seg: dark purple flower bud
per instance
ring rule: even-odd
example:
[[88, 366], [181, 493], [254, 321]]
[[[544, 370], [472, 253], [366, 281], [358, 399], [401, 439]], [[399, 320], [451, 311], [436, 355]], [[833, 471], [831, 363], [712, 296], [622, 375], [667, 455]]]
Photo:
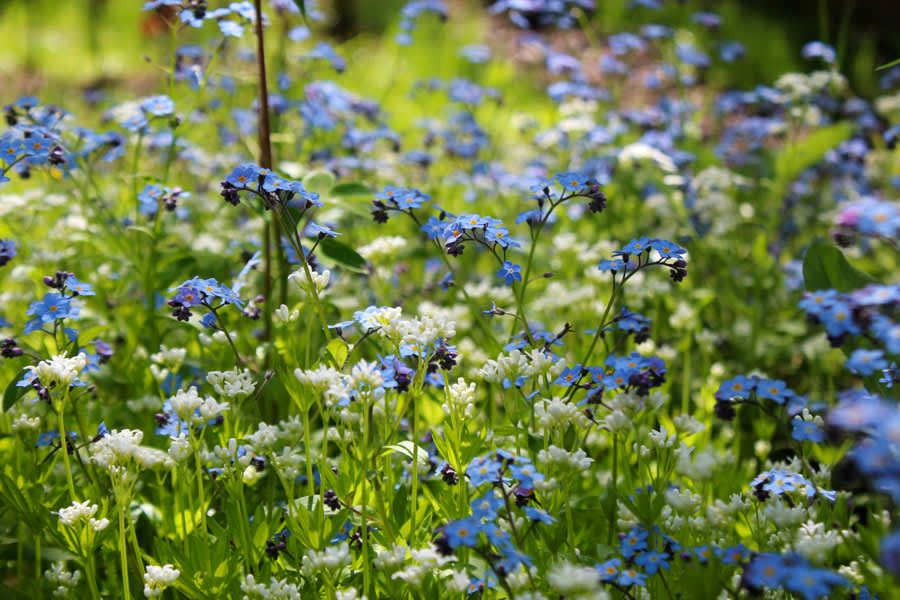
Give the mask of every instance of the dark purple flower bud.
[[733, 405], [730, 401], [718, 399], [714, 406], [714, 413], [716, 417], [725, 421], [730, 421], [734, 419], [736, 415], [736, 411]]
[[329, 489], [324, 492], [323, 497], [323, 503], [330, 508], [335, 511], [341, 509], [341, 503], [337, 495], [333, 490]]
[[457, 472], [451, 467], [448, 462], [441, 470], [442, 480], [449, 485], [456, 485], [459, 481]]

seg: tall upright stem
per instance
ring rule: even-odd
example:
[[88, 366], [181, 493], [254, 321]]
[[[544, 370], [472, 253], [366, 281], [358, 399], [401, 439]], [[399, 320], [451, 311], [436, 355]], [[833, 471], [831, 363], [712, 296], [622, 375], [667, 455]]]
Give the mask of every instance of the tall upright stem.
[[[259, 98], [258, 135], [260, 158], [260, 166], [266, 169], [273, 169], [272, 161], [270, 119], [263, 30], [261, 0], [254, 0], [255, 12], [255, 30], [257, 41], [257, 65], [259, 80]], [[264, 249], [264, 295], [266, 299], [263, 305], [264, 325], [264, 341], [270, 341], [272, 330], [272, 244], [279, 244], [278, 227], [274, 219], [266, 219], [264, 226], [263, 239]]]
[[63, 456], [68, 488], [72, 501], [75, 502], [77, 498], [70, 463], [68, 449], [68, 435], [65, 429], [63, 411], [66, 403], [58, 409], [58, 424], [61, 443], [61, 451]]
[[123, 594], [122, 597], [126, 600], [130, 600], [131, 596], [129, 584], [128, 569], [125, 523], [125, 511], [127, 507], [119, 505], [117, 507], [119, 526], [119, 544], [122, 575]]

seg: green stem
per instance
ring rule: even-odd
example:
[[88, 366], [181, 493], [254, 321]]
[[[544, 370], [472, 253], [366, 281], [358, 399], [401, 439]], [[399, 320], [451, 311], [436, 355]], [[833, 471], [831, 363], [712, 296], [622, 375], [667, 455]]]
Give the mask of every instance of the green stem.
[[691, 355], [692, 345], [690, 335], [688, 333], [687, 348], [683, 356], [682, 396], [682, 406], [681, 408], [682, 414], [688, 414], [690, 407], [691, 372]]
[[370, 407], [368, 402], [363, 403], [363, 430], [362, 449], [361, 456], [362, 460], [360, 466], [362, 470], [361, 495], [361, 532], [363, 547], [363, 595], [369, 594], [371, 577], [371, 567], [368, 548], [369, 544], [367, 509], [368, 500], [367, 496], [368, 488], [367, 490], [368, 478], [366, 473], [369, 458], [368, 453], [368, 446], [370, 430]]
[[68, 487], [71, 499], [74, 503], [77, 497], [74, 484], [68, 450], [68, 435], [65, 428], [64, 419], [64, 407], [67, 402], [64, 402], [57, 412], [61, 444], [61, 450], [63, 457]]
[[611, 513], [608, 533], [607, 536], [607, 545], [612, 543], [614, 533], [616, 529], [618, 503], [617, 502], [617, 489], [618, 467], [618, 439], [617, 435], [613, 435], [612, 456], [612, 473], [610, 485], [611, 487]]
[[131, 596], [129, 584], [128, 570], [126, 537], [125, 528], [125, 513], [126, 507], [120, 505], [118, 508], [119, 534], [119, 543], [123, 591], [123, 599], [130, 600]]
[[91, 597], [95, 600], [100, 600], [101, 596], [96, 582], [95, 565], [94, 555], [92, 553], [88, 553], [86, 557], [85, 573], [89, 588], [91, 592]]

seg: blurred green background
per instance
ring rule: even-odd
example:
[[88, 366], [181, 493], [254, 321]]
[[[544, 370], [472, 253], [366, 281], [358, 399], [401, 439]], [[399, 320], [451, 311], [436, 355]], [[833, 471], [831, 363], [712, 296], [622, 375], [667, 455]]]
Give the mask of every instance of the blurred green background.
[[[637, 31], [641, 25], [651, 22], [678, 26], [684, 24], [688, 15], [699, 10], [710, 10], [721, 14], [725, 22], [716, 37], [743, 42], [748, 51], [745, 59], [716, 74], [713, 82], [729, 88], [748, 88], [773, 81], [784, 72], [811, 69], [799, 54], [804, 43], [818, 39], [837, 47], [841, 71], [847, 75], [855, 92], [864, 97], [874, 97], [878, 92], [876, 67], [900, 56], [900, 39], [895, 30], [900, 18], [900, 2], [893, 0], [732, 0], [712, 1], [668, 0], [662, 10], [629, 9], [630, 0], [596, 0], [597, 10], [590, 18], [590, 26], [597, 37], [622, 31]], [[121, 80], [138, 93], [154, 71], [142, 58], [153, 49], [153, 44], [167, 45], [167, 35], [154, 31], [151, 13], [140, 11], [144, 0], [78, 0], [72, 3], [55, 0], [0, 0], [0, 75], [4, 97], [74, 86], [89, 88]], [[318, 4], [328, 15], [328, 22], [311, 24], [318, 33], [326, 32], [338, 43], [374, 39], [394, 28], [405, 0], [324, 0]], [[448, 0], [453, 18], [487, 19], [482, 9], [492, 2]]]

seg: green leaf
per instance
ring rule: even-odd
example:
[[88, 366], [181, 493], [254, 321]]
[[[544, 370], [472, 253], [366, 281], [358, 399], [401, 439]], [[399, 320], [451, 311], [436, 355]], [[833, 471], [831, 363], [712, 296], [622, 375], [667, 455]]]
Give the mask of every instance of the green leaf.
[[886, 64], [880, 66], [876, 68], [876, 71], [878, 71], [890, 68], [897, 65], [900, 65], [900, 58], [897, 59]]
[[863, 287], [868, 284], [875, 282], [874, 278], [852, 266], [846, 259], [840, 250], [818, 238], [810, 245], [803, 262], [804, 283], [807, 290], [835, 289], [841, 292], [849, 292]]
[[[403, 455], [410, 459], [413, 459], [415, 447], [412, 441], [402, 441], [400, 443], [386, 446], [381, 454], [384, 456], [394, 453], [398, 453]], [[418, 460], [420, 469], [428, 467], [429, 461], [428, 452], [421, 446], [417, 447], [418, 453]]]
[[153, 242], [156, 238], [155, 232], [148, 227], [139, 225], [130, 225], [127, 230], [135, 231], [143, 234], [149, 238]]
[[18, 381], [17, 377], [13, 377], [6, 388], [0, 406], [0, 411], [5, 411], [14, 404], [21, 398], [31, 389], [30, 386], [17, 387], [16, 385]]
[[330, 189], [329, 195], [334, 196], [372, 196], [372, 191], [366, 186], [357, 182], [345, 182], [336, 185]]
[[304, 176], [302, 182], [307, 191], [323, 195], [327, 195], [334, 186], [335, 182], [335, 178], [333, 174], [326, 170], [315, 170]]
[[346, 267], [354, 270], [363, 271], [366, 263], [365, 259], [349, 246], [343, 243], [330, 238], [326, 238], [318, 245], [325, 256]]
[[335, 338], [328, 343], [327, 348], [328, 353], [330, 354], [334, 361], [335, 366], [338, 368], [342, 367], [349, 353], [349, 350], [345, 341], [339, 338]]
[[831, 126], [818, 129], [800, 142], [787, 145], [775, 158], [775, 173], [778, 184], [782, 188], [799, 176], [801, 172], [823, 159], [827, 151], [835, 147], [850, 137], [856, 125], [850, 122], [842, 122]]

